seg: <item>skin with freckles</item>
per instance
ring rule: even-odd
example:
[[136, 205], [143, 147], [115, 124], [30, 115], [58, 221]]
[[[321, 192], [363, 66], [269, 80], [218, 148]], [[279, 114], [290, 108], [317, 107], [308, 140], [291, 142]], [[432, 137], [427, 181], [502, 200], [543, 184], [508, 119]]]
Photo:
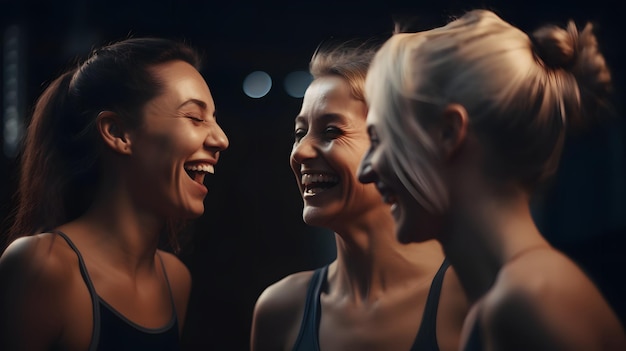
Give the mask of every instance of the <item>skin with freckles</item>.
[[[422, 317], [431, 283], [444, 258], [441, 248], [436, 241], [405, 245], [396, 242], [394, 235], [395, 228], [389, 207], [382, 199], [374, 185], [359, 183], [356, 172], [359, 162], [369, 146], [366, 125], [367, 106], [363, 100], [355, 97], [353, 89], [362, 90], [363, 80], [351, 85], [346, 78], [336, 74], [318, 74], [305, 93], [301, 110], [294, 120], [294, 142], [290, 159], [290, 164], [303, 200], [303, 219], [307, 224], [332, 229], [335, 233], [338, 257], [329, 266], [325, 283], [327, 288], [320, 296], [321, 313], [318, 340], [320, 350], [410, 350], [422, 323]], [[255, 307], [251, 336], [251, 349], [255, 351], [272, 350], [293, 350], [294, 346], [312, 350], [309, 339], [296, 345], [303, 318], [306, 295], [313, 271], [291, 274], [268, 287], [260, 296]], [[453, 269], [448, 269], [445, 274], [436, 317], [435, 336], [440, 350], [457, 350], [462, 321], [467, 311], [467, 304]], [[344, 61], [338, 60], [334, 64], [341, 66]]]
[[[51, 129], [38, 126], [55, 115], [50, 113], [52, 104], [61, 105], [62, 93], [65, 88], [86, 106], [93, 105], [75, 124], [93, 117], [85, 139], [97, 155], [94, 171], [81, 181], [95, 183], [86, 188], [88, 204], [76, 218], [60, 217], [51, 222], [69, 219], [53, 225], [42, 233], [22, 237], [13, 241], [0, 258], [0, 350], [87, 350], [94, 339], [93, 301], [80, 271], [77, 255], [55, 231], [64, 232], [79, 250], [97, 295], [116, 311], [136, 325], [150, 329], [165, 328], [176, 316], [179, 333], [184, 324], [191, 283], [190, 272], [174, 254], [159, 249], [159, 242], [169, 222], [199, 217], [204, 211], [203, 201], [209, 191], [203, 183], [203, 178], [214, 171], [221, 151], [228, 147], [228, 139], [215, 120], [215, 104], [208, 86], [196, 67], [190, 50], [175, 43], [158, 39], [129, 39], [100, 51], [81, 67], [80, 73], [68, 72], [52, 84], [39, 101], [29, 132], [26, 155], [32, 155], [47, 142], [46, 136], [56, 133], [72, 133], [76, 128]], [[102, 94], [110, 81], [120, 85], [119, 90], [127, 89], [144, 98], [124, 105], [124, 98], [130, 94]], [[127, 57], [136, 58], [129, 66], [136, 81], [148, 82], [134, 86], [124, 85], [123, 60]], [[48, 153], [78, 160], [77, 154], [51, 148]], [[91, 77], [99, 71], [107, 73], [98, 81]], [[83, 201], [69, 190], [65, 195], [76, 201]], [[94, 96], [101, 97], [91, 100], [89, 88], [93, 87]], [[71, 147], [80, 151], [89, 147]], [[166, 55], [152, 63], [158, 55]], [[126, 54], [118, 56], [116, 49]]]

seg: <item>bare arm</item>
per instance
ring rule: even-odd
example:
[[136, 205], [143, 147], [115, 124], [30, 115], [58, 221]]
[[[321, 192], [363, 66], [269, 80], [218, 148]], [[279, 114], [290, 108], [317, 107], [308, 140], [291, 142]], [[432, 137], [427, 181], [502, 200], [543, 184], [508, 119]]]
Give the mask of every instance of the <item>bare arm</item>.
[[[486, 302], [482, 315], [486, 326], [484, 331], [488, 342], [494, 350], [626, 350], [626, 341], [623, 330], [617, 318], [592, 282], [570, 261], [563, 257], [553, 255], [547, 259], [539, 258], [534, 261], [537, 266], [530, 264], [519, 270], [512, 269], [495, 287]], [[544, 267], [541, 275], [534, 274], [540, 267]]]
[[52, 252], [52, 242], [49, 237], [25, 237], [17, 240], [10, 245], [0, 259], [0, 317], [0, 350], [47, 350], [52, 348], [58, 341], [62, 332], [62, 328], [65, 298], [63, 294], [71, 278], [65, 262]]
[[313, 273], [309, 271], [291, 275], [265, 289], [258, 299], [254, 310], [251, 334], [251, 351], [259, 351], [290, 350], [295, 343], [303, 315], [307, 288]]
[[526, 297], [519, 292], [503, 298], [498, 302], [498, 306], [493, 306], [487, 310], [483, 332], [486, 336], [486, 343], [491, 350], [555, 350], [568, 349], [556, 334], [557, 330], [551, 330], [548, 322], [543, 316], [545, 312], [538, 311], [538, 307], [533, 303], [531, 298]]

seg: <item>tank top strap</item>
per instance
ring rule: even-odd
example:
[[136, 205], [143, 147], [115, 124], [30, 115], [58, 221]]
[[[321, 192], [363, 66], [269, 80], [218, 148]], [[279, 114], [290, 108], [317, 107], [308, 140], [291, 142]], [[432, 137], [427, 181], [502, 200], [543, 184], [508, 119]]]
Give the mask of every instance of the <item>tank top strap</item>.
[[89, 275], [83, 258], [79, 250], [66, 234], [58, 230], [55, 230], [50, 232], [57, 235], [58, 235], [66, 241], [69, 246], [76, 254], [78, 258], [80, 273], [88, 289], [92, 302], [93, 323], [92, 330], [92, 336], [89, 348], [90, 351], [95, 350], [98, 344], [100, 328], [100, 311], [98, 303], [99, 299]]
[[430, 287], [419, 330], [411, 351], [424, 350], [432, 350], [437, 351], [439, 350], [437, 341], [436, 330], [437, 314], [441, 290], [446, 271], [450, 265], [448, 260], [444, 258], [444, 260], [434, 277]]
[[304, 311], [302, 321], [297, 339], [292, 350], [295, 351], [319, 351], [319, 326], [321, 315], [320, 295], [325, 286], [328, 268], [328, 265], [315, 270], [308, 287], [307, 292]]
[[160, 261], [165, 280], [167, 285], [170, 298], [170, 302], [172, 307], [172, 310], [174, 314], [174, 318], [178, 319], [177, 318], [176, 308], [172, 291], [170, 283], [168, 277], [165, 265], [163, 260], [162, 257], [158, 251], [156, 251], [156, 254]]

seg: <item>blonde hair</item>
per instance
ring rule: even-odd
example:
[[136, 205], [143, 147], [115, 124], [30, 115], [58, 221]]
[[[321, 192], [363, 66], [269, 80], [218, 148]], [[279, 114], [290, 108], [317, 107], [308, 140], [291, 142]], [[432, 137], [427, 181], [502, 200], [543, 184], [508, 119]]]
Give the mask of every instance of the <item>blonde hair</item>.
[[436, 172], [437, 153], [424, 127], [449, 104], [458, 103], [468, 111], [471, 128], [485, 145], [489, 170], [502, 179], [513, 179], [528, 189], [555, 171], [563, 144], [566, 124], [579, 124], [592, 116], [596, 106], [602, 105], [610, 89], [610, 75], [589, 24], [579, 33], [573, 21], [564, 29], [554, 26], [543, 27], [533, 34], [533, 38], [486, 10], [474, 10], [442, 27], [423, 32], [397, 34], [387, 41], [375, 57], [366, 82], [366, 95], [376, 114], [385, 117], [380, 135], [391, 141], [392, 146], [386, 157], [410, 193], [427, 209], [439, 211], [448, 205], [446, 190]]
[[309, 65], [309, 70], [314, 79], [327, 76], [336, 76], [342, 78], [348, 83], [353, 98], [365, 102], [365, 96], [364, 91], [365, 81], [370, 64], [376, 52], [376, 48], [372, 43], [356, 44], [349, 42], [339, 44], [331, 44], [318, 48], [313, 55]]

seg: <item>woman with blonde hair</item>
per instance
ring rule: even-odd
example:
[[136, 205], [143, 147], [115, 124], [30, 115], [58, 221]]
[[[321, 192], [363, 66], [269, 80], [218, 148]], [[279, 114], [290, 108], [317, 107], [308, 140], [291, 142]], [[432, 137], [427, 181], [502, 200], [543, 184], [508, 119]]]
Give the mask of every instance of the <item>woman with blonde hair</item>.
[[467, 311], [467, 302], [454, 272], [450, 269], [439, 244], [434, 240], [418, 244], [402, 245], [394, 239], [395, 226], [388, 205], [384, 203], [373, 185], [360, 184], [356, 176], [358, 164], [369, 146], [365, 125], [367, 109], [363, 94], [365, 78], [374, 51], [365, 47], [344, 47], [317, 51], [309, 65], [314, 79], [305, 94], [301, 110], [295, 120], [295, 138], [290, 161], [304, 204], [302, 215], [307, 224], [331, 229], [336, 233], [337, 257], [332, 263], [314, 271], [295, 273], [268, 287], [258, 299], [254, 313], [251, 340], [252, 351], [277, 350], [457, 350], [463, 321]]
[[367, 78], [366, 93], [370, 108], [367, 120], [371, 146], [360, 166], [359, 179], [365, 183], [374, 183], [392, 209], [399, 239], [419, 242], [435, 238], [439, 241], [456, 271], [472, 306], [464, 327], [464, 343], [467, 350], [625, 350], [626, 344], [623, 327], [600, 292], [577, 265], [547, 242], [537, 228], [530, 213], [529, 200], [534, 186], [555, 171], [568, 127], [584, 125], [606, 101], [610, 86], [610, 75], [589, 24], [580, 32], [572, 22], [565, 29], [554, 26], [545, 26], [529, 36], [489, 11], [476, 9], [444, 26], [423, 32], [396, 34], [377, 53]]

